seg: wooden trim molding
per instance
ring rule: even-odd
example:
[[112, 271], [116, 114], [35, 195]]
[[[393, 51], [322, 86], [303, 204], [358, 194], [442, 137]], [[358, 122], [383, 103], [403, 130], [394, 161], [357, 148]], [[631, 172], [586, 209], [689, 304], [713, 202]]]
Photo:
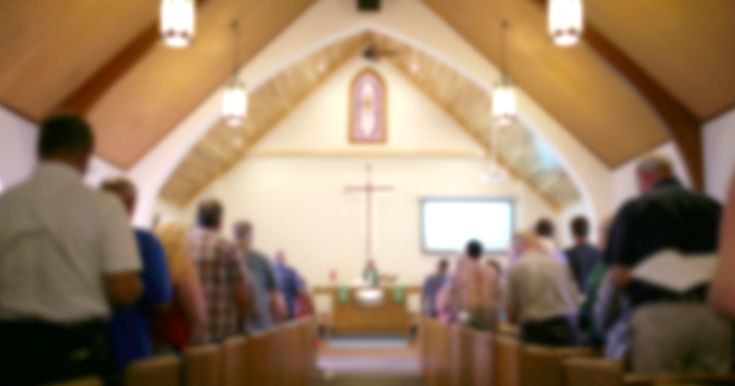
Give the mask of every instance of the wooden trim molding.
[[[355, 76], [350, 84], [349, 97], [349, 108], [348, 139], [351, 144], [362, 145], [378, 145], [387, 143], [389, 134], [388, 120], [389, 92], [387, 84], [381, 74], [372, 68], [369, 67], [362, 70]], [[356, 84], [366, 76], [371, 76], [377, 79], [380, 85], [380, 102], [379, 123], [382, 128], [382, 137], [375, 139], [370, 138], [366, 139], [356, 137], [354, 125], [357, 112], [355, 111], [356, 97]]]

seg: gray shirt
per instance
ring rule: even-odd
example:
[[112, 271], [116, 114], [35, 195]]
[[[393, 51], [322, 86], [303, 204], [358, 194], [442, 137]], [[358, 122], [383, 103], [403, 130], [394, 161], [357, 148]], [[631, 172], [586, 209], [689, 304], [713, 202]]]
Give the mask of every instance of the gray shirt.
[[247, 267], [254, 279], [254, 290], [255, 294], [254, 298], [255, 314], [251, 319], [250, 324], [251, 329], [256, 331], [265, 329], [269, 327], [273, 324], [273, 319], [270, 313], [269, 305], [270, 303], [270, 292], [277, 289], [277, 283], [275, 274], [272, 266], [268, 258], [263, 254], [257, 251], [251, 250], [244, 258]]
[[537, 251], [529, 251], [510, 267], [508, 277], [508, 288], [506, 292], [506, 305], [510, 311], [517, 315], [521, 323], [541, 321], [563, 316], [577, 315], [581, 301], [581, 297], [568, 265], [558, 259], [551, 254]]

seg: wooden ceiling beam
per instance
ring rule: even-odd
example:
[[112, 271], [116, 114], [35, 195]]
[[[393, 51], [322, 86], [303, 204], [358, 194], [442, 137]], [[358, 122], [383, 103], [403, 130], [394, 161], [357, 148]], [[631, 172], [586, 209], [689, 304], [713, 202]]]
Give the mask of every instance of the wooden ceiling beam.
[[[57, 106], [57, 110], [70, 110], [85, 116], [100, 98], [140, 60], [158, 44], [160, 40], [158, 20], [147, 27], [126, 46], [109, 60], [63, 101]], [[211, 0], [196, 0], [198, 8]]]
[[704, 164], [702, 146], [701, 128], [703, 123], [680, 102], [676, 99], [631, 59], [603, 35], [593, 28], [588, 27], [585, 33], [584, 41], [609, 63], [636, 88], [641, 95], [657, 113], [664, 122], [677, 148], [682, 154], [694, 188], [700, 191], [704, 190]]
[[[704, 164], [702, 146], [701, 128], [703, 123], [682, 103], [670, 94], [667, 90], [645, 71], [630, 57], [593, 26], [587, 23], [582, 38], [583, 42], [589, 47], [607, 63], [634, 88], [662, 120], [676, 146], [683, 156], [693, 187], [701, 192], [704, 188]], [[545, 9], [548, 0], [531, 0]]]

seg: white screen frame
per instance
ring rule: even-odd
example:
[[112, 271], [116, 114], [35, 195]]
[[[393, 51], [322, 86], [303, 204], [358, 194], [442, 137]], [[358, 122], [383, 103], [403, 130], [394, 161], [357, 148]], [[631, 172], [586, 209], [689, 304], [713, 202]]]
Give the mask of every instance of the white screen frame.
[[[421, 249], [424, 255], [433, 256], [443, 256], [461, 253], [464, 248], [464, 244], [458, 246], [454, 249], [437, 249], [428, 247], [425, 225], [425, 204], [440, 202], [447, 203], [502, 203], [507, 204], [510, 209], [509, 233], [508, 237], [511, 242], [516, 229], [516, 200], [510, 197], [485, 196], [479, 196], [475, 197], [422, 197], [419, 204], [419, 210], [420, 214], [419, 218], [420, 238]], [[498, 255], [508, 253], [508, 248], [502, 248], [500, 249], [486, 249], [484, 254], [493, 255]]]

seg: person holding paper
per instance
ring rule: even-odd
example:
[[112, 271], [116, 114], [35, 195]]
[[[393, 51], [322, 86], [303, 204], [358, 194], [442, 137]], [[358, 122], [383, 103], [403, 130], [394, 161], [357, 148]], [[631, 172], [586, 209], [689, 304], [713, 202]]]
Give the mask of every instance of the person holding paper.
[[[633, 310], [631, 326], [633, 339], [632, 356], [633, 371], [641, 373], [674, 372], [726, 373], [730, 367], [732, 355], [732, 331], [730, 325], [707, 305], [706, 298], [714, 255], [717, 247], [721, 208], [716, 201], [704, 195], [689, 191], [675, 178], [670, 161], [664, 157], [650, 156], [640, 162], [637, 169], [638, 184], [642, 195], [626, 203], [615, 217], [604, 259], [611, 267], [610, 275], [614, 285], [625, 292]], [[663, 262], [694, 268], [685, 270], [665, 269], [667, 275], [662, 275], [661, 269], [652, 269]]]

